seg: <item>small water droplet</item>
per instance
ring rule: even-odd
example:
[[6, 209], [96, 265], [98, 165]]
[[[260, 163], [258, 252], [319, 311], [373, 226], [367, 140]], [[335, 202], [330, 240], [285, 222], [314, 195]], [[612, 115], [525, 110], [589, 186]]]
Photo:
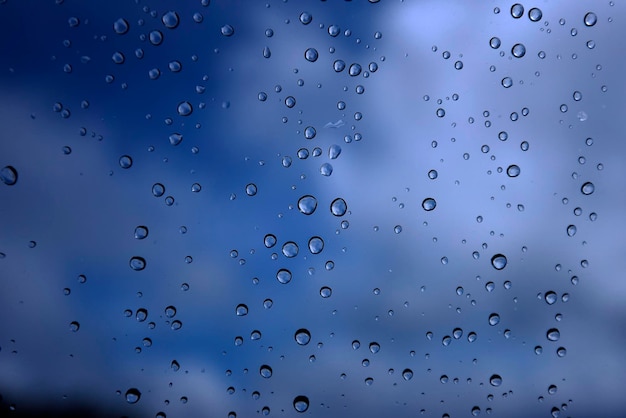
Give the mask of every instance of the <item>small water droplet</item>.
[[324, 242], [322, 238], [317, 236], [315, 236], [309, 239], [308, 245], [309, 249], [312, 254], [317, 254], [321, 253], [324, 247]]
[[372, 354], [375, 354], [379, 352], [380, 350], [380, 346], [377, 342], [373, 342], [369, 344], [369, 349]]
[[494, 326], [498, 324], [500, 321], [500, 316], [496, 313], [491, 313], [488, 320], [490, 326]]
[[513, 164], [508, 167], [506, 171], [508, 176], [512, 178], [518, 177], [521, 171], [519, 166]]
[[355, 77], [353, 76], [357, 76], [361, 73], [362, 69], [360, 65], [356, 63], [354, 63], [350, 65], [349, 70], [349, 75]]
[[277, 241], [276, 236], [272, 234], [267, 234], [264, 238], [264, 244], [266, 247], [267, 248], [271, 248], [276, 245]]
[[569, 225], [567, 228], [567, 235], [571, 237], [572, 237], [576, 234], [577, 230], [577, 227], [574, 225]]
[[145, 226], [138, 226], [135, 228], [134, 235], [135, 239], [141, 240], [144, 239], [148, 236], [148, 228]]
[[298, 345], [303, 345], [301, 346], [307, 345], [310, 341], [311, 337], [310, 333], [307, 329], [301, 328], [296, 331], [294, 335], [294, 338]]
[[407, 381], [411, 380], [413, 376], [413, 372], [412, 370], [407, 368], [408, 369], [404, 369], [404, 370], [402, 373], [402, 377]]
[[335, 60], [333, 64], [333, 68], [335, 72], [341, 72], [345, 69], [346, 65], [346, 63], [342, 60]]
[[313, 15], [307, 12], [302, 12], [299, 17], [300, 22], [305, 25], [307, 25], [311, 23], [313, 19]]
[[305, 138], [310, 140], [311, 139], [315, 138], [316, 134], [316, 130], [314, 127], [310, 126], [309, 126], [305, 128], [304, 133]]
[[504, 77], [501, 82], [502, 86], [505, 88], [510, 88], [513, 84], [513, 82], [511, 78], [509, 77]]
[[558, 341], [560, 338], [560, 331], [556, 328], [552, 328], [547, 331], [546, 336], [548, 340], [554, 342], [554, 341]]
[[176, 315], [177, 311], [175, 307], [170, 305], [171, 306], [167, 306], [164, 311], [167, 318], [172, 318]]
[[273, 372], [271, 367], [267, 365], [262, 365], [259, 370], [260, 375], [264, 378], [269, 378], [272, 376]]
[[122, 35], [127, 33], [129, 29], [129, 25], [127, 21], [123, 18], [119, 18], [114, 22], [113, 26], [116, 33]]
[[69, 326], [69, 327], [72, 332], [77, 332], [79, 330], [80, 326], [79, 322], [75, 321], [72, 321]]
[[545, 300], [548, 305], [552, 305], [553, 304], [557, 301], [557, 297], [556, 293], [552, 291], [549, 291], [545, 293]]
[[187, 101], [182, 101], [184, 102], [179, 103], [177, 107], [177, 111], [180, 116], [188, 116], [192, 114], [193, 110], [192, 104]]
[[501, 45], [501, 40], [497, 37], [492, 37], [489, 42], [490, 47], [494, 49], [498, 49]]
[[253, 183], [249, 183], [251, 184], [246, 185], [245, 191], [248, 196], [253, 196], [257, 194], [257, 186]]
[[542, 11], [538, 8], [531, 8], [528, 13], [528, 16], [531, 21], [536, 22], [540, 21], [542, 18]]
[[291, 258], [296, 257], [299, 251], [299, 247], [296, 243], [292, 241], [289, 241], [284, 244], [282, 248], [282, 252], [285, 257]]
[[325, 286], [320, 289], [320, 296], [323, 298], [329, 298], [332, 294], [332, 289], [329, 287]]
[[121, 168], [126, 169], [130, 168], [132, 166], [133, 162], [132, 158], [130, 156], [126, 155], [122, 155], [119, 159], [119, 164]]
[[524, 45], [520, 43], [514, 45], [511, 51], [512, 55], [517, 58], [520, 58], [524, 56], [526, 52], [526, 49]]
[[582, 194], [587, 195], [591, 195], [595, 190], [595, 188], [594, 184], [590, 182], [586, 182], [581, 186], [581, 190]]

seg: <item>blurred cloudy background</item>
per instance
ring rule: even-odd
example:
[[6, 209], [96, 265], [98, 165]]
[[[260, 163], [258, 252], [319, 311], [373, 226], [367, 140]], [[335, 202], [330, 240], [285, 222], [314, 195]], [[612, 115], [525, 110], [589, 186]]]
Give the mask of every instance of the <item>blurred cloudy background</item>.
[[[3, 137], [0, 144], [0, 411], [2, 416], [297, 416], [502, 416], [621, 417], [626, 406], [621, 389], [626, 325], [625, 156], [622, 128], [625, 61], [620, 53], [626, 11], [622, 2], [595, 1], [526, 3], [410, 1], [148, 1], [0, 1], [0, 100]], [[301, 213], [300, 197], [314, 196], [315, 212]], [[501, 253], [507, 259], [504, 269], [495, 269], [491, 259]], [[332, 213], [331, 202], [343, 198], [348, 210]], [[309, 240], [320, 237], [324, 249], [311, 251]], [[311, 338], [296, 339], [302, 328]]]

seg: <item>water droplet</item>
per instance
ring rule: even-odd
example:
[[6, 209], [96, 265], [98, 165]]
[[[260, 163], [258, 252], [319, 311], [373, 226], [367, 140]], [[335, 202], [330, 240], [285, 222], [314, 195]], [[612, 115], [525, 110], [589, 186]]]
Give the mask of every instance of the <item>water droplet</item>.
[[288, 96], [285, 100], [285, 104], [288, 108], [292, 108], [294, 107], [296, 103], [296, 99], [292, 96]]
[[524, 8], [521, 4], [517, 3], [511, 6], [511, 16], [516, 19], [518, 19], [522, 17], [524, 13]]
[[379, 352], [380, 350], [380, 346], [377, 342], [373, 342], [369, 344], [369, 349], [372, 354], [375, 354]]
[[316, 62], [319, 56], [318, 51], [314, 48], [307, 48], [304, 55], [306, 60], [310, 62]]
[[361, 73], [362, 69], [360, 65], [356, 63], [354, 63], [350, 65], [349, 70], [349, 75], [355, 77], [353, 76], [357, 76]]
[[549, 291], [545, 293], [545, 300], [548, 305], [552, 305], [553, 304], [557, 301], [557, 297], [556, 293], [552, 291]]
[[127, 155], [122, 155], [119, 159], [119, 164], [121, 168], [126, 169], [130, 168], [132, 166], [133, 162], [131, 157]]
[[587, 195], [591, 195], [595, 190], [595, 188], [594, 184], [590, 182], [586, 182], [581, 186], [581, 190], [582, 194]]
[[526, 49], [524, 45], [520, 43], [514, 45], [511, 51], [512, 55], [517, 58], [520, 58], [524, 56], [526, 52]]
[[305, 138], [311, 140], [309, 139], [313, 139], [316, 135], [316, 130], [314, 127], [310, 126], [309, 126], [305, 128], [304, 133]]
[[119, 18], [114, 22], [113, 26], [116, 33], [122, 35], [127, 33], [129, 29], [129, 25], [127, 21], [123, 18]]
[[513, 84], [513, 82], [511, 78], [509, 77], [504, 77], [501, 82], [502, 86], [505, 88], [510, 88]]
[[164, 26], [170, 29], [175, 29], [179, 24], [180, 20], [178, 14], [174, 11], [169, 11], [163, 15], [162, 18], [162, 22]]
[[577, 230], [577, 227], [574, 225], [569, 225], [567, 228], [567, 235], [571, 237], [572, 237], [576, 234]]
[[301, 328], [297, 330], [294, 335], [294, 338], [298, 345], [303, 345], [301, 346], [307, 345], [310, 341], [311, 337], [310, 332], [306, 329]]
[[148, 311], [144, 308], [138, 308], [136, 312], [136, 320], [139, 322], [143, 322], [147, 319], [148, 313]]
[[558, 341], [560, 338], [560, 331], [556, 328], [552, 328], [547, 331], [546, 336], [548, 340], [554, 342], [554, 341]]
[[542, 18], [542, 11], [538, 8], [531, 8], [528, 13], [528, 16], [531, 21], [536, 22], [540, 21]]
[[500, 321], [500, 316], [496, 313], [491, 313], [488, 320], [490, 326], [494, 326], [498, 324]]
[[512, 178], [519, 176], [521, 170], [520, 170], [519, 166], [515, 165], [510, 165], [507, 169], [506, 171], [508, 176]]
[[245, 191], [248, 196], [253, 196], [257, 194], [257, 186], [253, 183], [249, 183], [251, 184], [246, 185]]
[[281, 269], [277, 271], [276, 277], [279, 283], [284, 284], [286, 284], [290, 282], [292, 278], [292, 273], [287, 269]]
[[309, 240], [308, 245], [309, 249], [312, 254], [317, 254], [321, 253], [324, 247], [324, 242], [322, 238], [317, 236], [314, 236]]
[[169, 141], [171, 145], [176, 146], [180, 144], [181, 143], [183, 139], [183, 135], [182, 135], [178, 133], [174, 133], [169, 136]]
[[130, 259], [129, 264], [131, 268], [132, 269], [136, 271], [140, 271], [145, 269], [146, 265], [146, 262], [144, 258], [137, 256], [135, 256]]
[[329, 176], [332, 174], [333, 170], [333, 168], [331, 164], [327, 163], [323, 163], [320, 167], [320, 173], [325, 176]]
[[333, 68], [335, 72], [341, 72], [345, 69], [346, 65], [344, 61], [342, 60], [335, 60], [333, 64]]
[[120, 51], [116, 52], [112, 55], [112, 59], [115, 64], [123, 64], [125, 61], [125, 57]]
[[305, 25], [306, 25], [310, 24], [313, 19], [313, 17], [310, 13], [306, 12], [302, 12], [299, 17], [300, 22]]
[[592, 12], [588, 12], [584, 17], [584, 22], [585, 26], [590, 27], [594, 26], [597, 22], [597, 16], [596, 14]]
[[15, 185], [18, 179], [18, 175], [17, 171], [14, 167], [10, 166], [6, 166], [0, 170], [0, 180], [5, 184], [9, 186]]
[[72, 321], [69, 326], [69, 327], [72, 332], [77, 332], [79, 330], [80, 326], [79, 322], [75, 321]]
[[125, 396], [126, 400], [129, 404], [133, 404], [137, 403], [140, 399], [141, 395], [141, 393], [138, 389], [134, 388], [131, 388], [126, 391]]
[[264, 378], [269, 378], [271, 377], [273, 372], [271, 367], [267, 365], [262, 365], [259, 370], [260, 375]]
[[236, 315], [239, 316], [246, 316], [248, 313], [248, 309], [247, 305], [243, 304], [239, 304], [236, 308]]
[[341, 30], [339, 26], [334, 24], [328, 27], [328, 34], [333, 37], [337, 37], [341, 32]]
[[340, 146], [335, 144], [334, 144], [329, 147], [329, 149], [328, 154], [330, 159], [336, 159], [340, 155], [342, 150]]
[[432, 180], [436, 179], [438, 177], [438, 173], [437, 171], [433, 169], [428, 172], [428, 178]]
[[230, 25], [227, 24], [221, 27], [221, 34], [224, 36], [229, 37], [233, 35], [235, 31], [233, 27]]
[[436, 110], [436, 114], [439, 118], [443, 118], [445, 115], [445, 110], [441, 108], [439, 108]]
[[490, 377], [489, 381], [492, 386], [497, 387], [501, 386], [502, 382], [502, 379], [500, 375], [496, 374], [495, 374]]
[[422, 204], [422, 208], [426, 211], [430, 211], [434, 210], [436, 206], [436, 202], [435, 199], [431, 198], [427, 198], [423, 200]]
[[404, 369], [403, 373], [402, 371], [402, 376], [406, 381], [411, 380], [413, 376], [413, 372], [412, 370], [407, 368], [408, 369]]
[[315, 197], [310, 195], [304, 195], [299, 199], [298, 203], [298, 207], [300, 212], [306, 215], [310, 215], [314, 213], [317, 207], [317, 201]]
[[155, 183], [152, 188], [152, 192], [153, 196], [158, 197], [162, 197], [165, 192], [165, 187], [160, 183]]
[[177, 311], [175, 307], [170, 305], [171, 306], [167, 306], [164, 311], [167, 318], [172, 318], [176, 315]]
[[490, 47], [494, 49], [498, 49], [501, 45], [501, 40], [497, 37], [492, 37], [489, 42]]
[[148, 236], [148, 228], [145, 226], [138, 226], [135, 228], [134, 235], [135, 239], [141, 240], [144, 239]]
[[491, 263], [493, 267], [497, 270], [501, 270], [505, 268], [507, 264], [507, 257], [502, 254], [495, 254], [491, 259]]
[[285, 257], [291, 258], [296, 257], [299, 251], [299, 247], [298, 246], [295, 242], [289, 241], [284, 244], [282, 248], [282, 252]]
[[308, 397], [301, 395], [295, 397], [293, 402], [293, 406], [296, 411], [300, 413], [303, 413], [307, 411], [309, 407], [309, 401]]
[[329, 287], [325, 287], [327, 286], [320, 288], [320, 296], [323, 298], [329, 298], [332, 294], [332, 289]]
[[347, 205], [345, 201], [341, 198], [335, 198], [337, 199], [333, 200], [330, 206], [330, 210], [333, 215], [339, 217], [344, 216], [347, 210]]
[[182, 101], [184, 102], [179, 103], [177, 107], [177, 111], [180, 116], [189, 116], [193, 112], [193, 108], [191, 104], [187, 101]]
[[264, 244], [266, 247], [267, 248], [272, 248], [277, 242], [276, 236], [272, 234], [267, 234], [264, 238]]

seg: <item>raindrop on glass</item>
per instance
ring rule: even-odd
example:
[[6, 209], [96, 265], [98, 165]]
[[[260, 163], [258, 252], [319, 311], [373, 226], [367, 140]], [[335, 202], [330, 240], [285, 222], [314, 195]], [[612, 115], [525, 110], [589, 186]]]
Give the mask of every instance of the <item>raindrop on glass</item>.
[[586, 182], [581, 186], [581, 190], [582, 194], [587, 195], [591, 195], [595, 190], [595, 188], [594, 184], [590, 182]]
[[431, 198], [427, 198], [423, 200], [422, 204], [422, 208], [426, 211], [430, 211], [434, 210], [436, 206], [436, 202], [435, 199]]
[[497, 270], [501, 270], [505, 268], [507, 264], [507, 257], [502, 254], [495, 254], [491, 259], [491, 263], [493, 267]]
[[193, 108], [191, 104], [191, 103], [184, 101], [177, 105], [177, 111], [180, 116], [188, 116], [193, 112]]
[[317, 254], [321, 253], [324, 247], [324, 242], [322, 238], [317, 236], [315, 236], [310, 239], [308, 243], [308, 247], [311, 253], [313, 254]]
[[228, 37], [232, 36], [233, 35], [235, 31], [233, 27], [231, 25], [225, 24], [227, 25], [222, 26], [220, 30], [222, 35]]
[[293, 406], [296, 411], [300, 413], [303, 413], [307, 411], [309, 407], [309, 401], [308, 397], [301, 395], [294, 397], [293, 404]]
[[179, 18], [178, 14], [174, 11], [169, 11], [162, 16], [162, 22], [167, 28], [171, 29], [175, 29], [179, 24]]
[[310, 215], [315, 212], [317, 205], [317, 201], [315, 197], [310, 195], [303, 195], [298, 201], [298, 208], [300, 212], [306, 215]]
[[311, 337], [310, 332], [306, 329], [301, 328], [297, 330], [294, 335], [294, 338], [298, 345], [307, 345], [310, 341]]
[[332, 201], [330, 208], [331, 213], [335, 216], [339, 217], [344, 216], [347, 210], [347, 205], [345, 201], [341, 198], [336, 198], [336, 199]]
[[18, 179], [18, 175], [17, 171], [14, 167], [10, 166], [6, 166], [0, 170], [0, 180], [5, 184], [9, 186], [15, 185]]
[[494, 326], [498, 324], [500, 321], [500, 316], [496, 313], [491, 313], [488, 320], [490, 326]]
[[141, 393], [138, 389], [134, 388], [131, 388], [126, 391], [125, 396], [126, 401], [130, 404], [134, 404], [136, 403], [140, 400], [141, 394]]
[[248, 313], [248, 309], [247, 305], [243, 304], [239, 304], [236, 308], [236, 315], [239, 316], [246, 316]]
[[144, 258], [137, 256], [135, 256], [130, 259], [129, 264], [131, 268], [132, 269], [136, 271], [140, 271], [145, 269], [146, 265], [146, 262]]
[[597, 16], [596, 14], [592, 12], [588, 12], [584, 17], [584, 22], [585, 26], [590, 27], [594, 26], [597, 22]]
[[276, 278], [280, 284], [286, 284], [290, 282], [292, 278], [292, 273], [287, 269], [279, 269], [276, 275]]
[[319, 55], [317, 50], [314, 48], [309, 48], [306, 50], [304, 55], [306, 60], [310, 62], [314, 62], [317, 61]]
[[524, 8], [521, 4], [517, 3], [511, 7], [511, 15], [512, 17], [517, 19], [522, 17], [524, 13]]

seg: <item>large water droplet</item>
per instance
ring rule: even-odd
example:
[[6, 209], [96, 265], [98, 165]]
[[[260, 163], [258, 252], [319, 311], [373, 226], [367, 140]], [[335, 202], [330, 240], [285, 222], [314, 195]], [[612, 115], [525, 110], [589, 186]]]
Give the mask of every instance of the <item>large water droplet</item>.
[[571, 237], [575, 235], [577, 231], [577, 227], [574, 225], [569, 225], [567, 228], [567, 235]]
[[129, 264], [131, 268], [132, 269], [136, 271], [140, 271], [145, 269], [146, 265], [146, 262], [144, 258], [137, 256], [135, 256], [130, 259]]
[[323, 298], [329, 298], [332, 294], [332, 289], [329, 287], [325, 286], [320, 289], [320, 296]]
[[305, 128], [304, 133], [305, 138], [311, 140], [309, 139], [313, 139], [316, 135], [316, 130], [314, 127], [310, 126], [309, 126]]
[[594, 26], [597, 22], [597, 16], [596, 14], [592, 12], [588, 12], [584, 17], [584, 22], [585, 26], [590, 27]]
[[177, 111], [180, 116], [189, 116], [193, 112], [193, 108], [191, 104], [187, 101], [182, 101], [177, 107]]
[[379, 352], [380, 351], [380, 347], [379, 343], [375, 342], [373, 342], [369, 344], [369, 349], [372, 354], [375, 354]]
[[175, 29], [179, 24], [180, 20], [178, 14], [174, 11], [169, 11], [162, 16], [162, 22], [167, 28], [171, 29]]
[[127, 21], [123, 18], [119, 18], [114, 22], [113, 26], [116, 33], [121, 35], [127, 33], [129, 29], [129, 25]]
[[495, 387], [499, 387], [502, 383], [502, 379], [500, 375], [496, 374], [495, 374], [491, 376], [489, 380], [490, 384]]
[[163, 41], [163, 34], [158, 30], [154, 30], [150, 32], [148, 37], [149, 41], [152, 45], [156, 46], [160, 45]]
[[404, 369], [403, 373], [402, 371], [402, 376], [406, 381], [411, 380], [413, 376], [413, 372], [412, 370], [407, 368], [408, 369]]
[[293, 108], [296, 104], [296, 99], [292, 96], [288, 96], [285, 100], [285, 105], [289, 108]]
[[167, 318], [172, 318], [176, 315], [177, 311], [175, 307], [171, 305], [165, 308], [164, 312]]
[[309, 401], [308, 397], [301, 395], [295, 397], [293, 402], [293, 406], [296, 411], [300, 413], [303, 413], [307, 411], [309, 407]]
[[500, 321], [500, 317], [497, 313], [494, 313], [490, 314], [488, 321], [489, 323], [489, 325], [493, 326], [497, 325]]
[[277, 271], [276, 277], [279, 283], [284, 284], [286, 284], [290, 282], [292, 278], [292, 273], [287, 269], [281, 269]]
[[320, 173], [324, 176], [328, 176], [332, 175], [333, 169], [332, 165], [329, 163], [323, 163], [320, 167]]
[[306, 329], [302, 328], [297, 330], [294, 335], [294, 338], [298, 345], [307, 345], [310, 341], [311, 337], [310, 332]]
[[554, 304], [557, 300], [557, 294], [553, 291], [549, 291], [545, 293], [545, 300], [548, 305], [550, 305]]
[[267, 248], [271, 248], [276, 245], [277, 241], [276, 236], [272, 234], [267, 234], [264, 238], [264, 244], [266, 247]]
[[264, 378], [269, 378], [272, 376], [273, 372], [271, 367], [267, 365], [262, 365], [259, 370], [260, 375]]
[[308, 25], [313, 19], [313, 15], [307, 12], [302, 12], [299, 17], [300, 22], [305, 25]]
[[158, 197], [162, 197], [165, 192], [165, 187], [160, 183], [155, 183], [152, 188], [152, 192], [153, 196]]
[[145, 226], [138, 226], [135, 228], [134, 235], [135, 239], [141, 240], [146, 238], [148, 235], [148, 228]]
[[143, 322], [147, 319], [148, 313], [148, 311], [144, 308], [138, 308], [136, 312], [136, 320], [139, 322]]
[[233, 35], [235, 31], [233, 27], [230, 25], [227, 24], [221, 27], [221, 34], [224, 36], [229, 37]]
[[333, 68], [335, 72], [341, 72], [345, 69], [346, 65], [344, 61], [342, 60], [335, 60], [333, 64]]
[[519, 176], [519, 175], [521, 171], [519, 166], [515, 165], [510, 165], [507, 169], [506, 171], [508, 176], [513, 178]]
[[507, 257], [502, 254], [495, 254], [491, 259], [491, 263], [493, 267], [497, 270], [501, 270], [505, 268], [507, 264]]
[[492, 37], [489, 42], [490, 47], [494, 49], [498, 49], [501, 45], [501, 40], [497, 37]]
[[546, 336], [549, 341], [558, 341], [560, 338], [560, 331], [556, 328], [552, 328], [547, 331]]
[[423, 200], [422, 205], [423, 209], [426, 211], [430, 211], [434, 210], [436, 206], [436, 202], [435, 199], [431, 198], [427, 198]]
[[321, 253], [324, 247], [324, 242], [322, 238], [317, 236], [315, 236], [309, 239], [308, 245], [309, 249], [312, 254], [317, 254]]
[[119, 164], [121, 168], [126, 169], [130, 168], [131, 167], [133, 162], [131, 157], [127, 155], [122, 155], [119, 159]]
[[175, 146], [179, 145], [182, 141], [183, 139], [183, 135], [179, 133], [174, 133], [169, 136], [169, 141], [171, 145]]
[[251, 184], [246, 185], [245, 191], [248, 196], [252, 196], [256, 195], [258, 190], [256, 185], [253, 183], [249, 183]]
[[315, 197], [310, 195], [304, 195], [299, 199], [298, 203], [298, 207], [300, 212], [306, 215], [310, 215], [315, 212], [317, 205], [317, 201]]
[[15, 185], [18, 179], [18, 175], [17, 171], [14, 167], [10, 166], [6, 166], [0, 170], [0, 180], [5, 184], [9, 186]]
[[514, 45], [511, 51], [512, 55], [517, 58], [520, 58], [524, 56], [526, 52], [526, 49], [524, 45], [520, 43]]
[[542, 16], [542, 11], [538, 8], [531, 8], [528, 13], [528, 16], [531, 21], [536, 22], [541, 20]]
[[340, 198], [336, 198], [336, 199], [332, 201], [330, 208], [331, 213], [335, 216], [339, 217], [344, 216], [347, 210], [347, 205], [344, 199]]
[[582, 194], [587, 195], [591, 195], [595, 190], [595, 188], [594, 184], [590, 182], [586, 182], [581, 186], [581, 190]]
[[291, 258], [296, 257], [299, 251], [299, 247], [298, 246], [295, 242], [289, 241], [284, 244], [282, 248], [282, 252], [285, 257]]
[[307, 48], [304, 55], [306, 60], [310, 62], [314, 62], [317, 61], [319, 55], [317, 50], [314, 48]]
[[340, 146], [336, 144], [334, 144], [329, 147], [329, 149], [328, 154], [330, 159], [336, 159], [340, 155], [342, 150]]
[[79, 322], [75, 321], [72, 321], [69, 326], [69, 327], [72, 332], [76, 332], [80, 329], [80, 325]]
[[356, 63], [354, 63], [350, 65], [349, 70], [349, 75], [355, 77], [353, 76], [357, 76], [361, 73], [362, 69], [360, 65]]
[[511, 15], [512, 17], [517, 19], [522, 17], [524, 13], [524, 8], [521, 4], [517, 3], [515, 4], [513, 4], [511, 8]]
[[138, 389], [134, 388], [131, 388], [126, 391], [125, 396], [126, 401], [130, 404], [134, 404], [136, 403], [140, 400], [141, 394], [141, 393]]
[[248, 309], [247, 305], [243, 304], [239, 304], [236, 308], [236, 315], [239, 316], [246, 316], [248, 313]]

